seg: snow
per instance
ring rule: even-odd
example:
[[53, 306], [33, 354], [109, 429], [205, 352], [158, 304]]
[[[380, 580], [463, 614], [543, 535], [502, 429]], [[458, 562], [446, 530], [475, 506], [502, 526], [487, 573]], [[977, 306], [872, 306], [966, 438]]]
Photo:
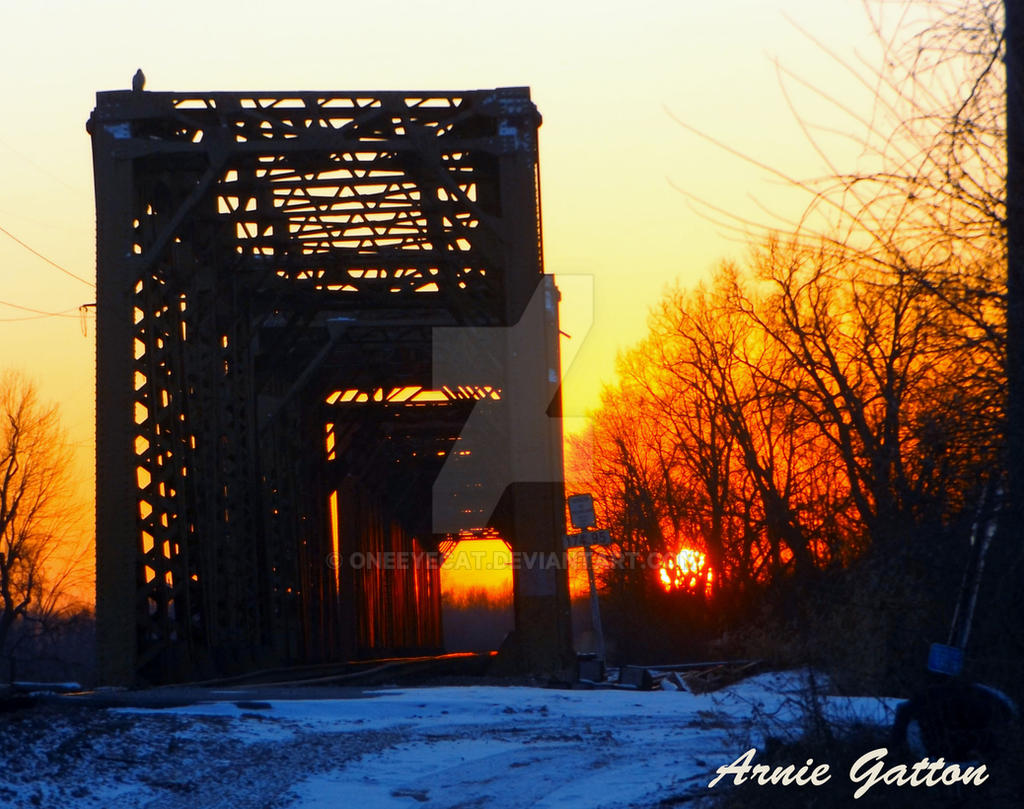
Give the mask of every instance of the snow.
[[[340, 806], [419, 807], [639, 807], [704, 795], [715, 770], [767, 736], [797, 735], [803, 713], [801, 675], [765, 674], [711, 694], [696, 695], [685, 691], [573, 690], [492, 686], [350, 689], [335, 699], [285, 699], [238, 690], [204, 692], [204, 701], [174, 708], [66, 708], [68, 701], [47, 709], [54, 715], [27, 716], [0, 726], [0, 766], [0, 789], [0, 804], [13, 807], [50, 806], [72, 809], [159, 807], [333, 809]], [[884, 723], [891, 717], [892, 701], [827, 697], [823, 709], [833, 720]]]

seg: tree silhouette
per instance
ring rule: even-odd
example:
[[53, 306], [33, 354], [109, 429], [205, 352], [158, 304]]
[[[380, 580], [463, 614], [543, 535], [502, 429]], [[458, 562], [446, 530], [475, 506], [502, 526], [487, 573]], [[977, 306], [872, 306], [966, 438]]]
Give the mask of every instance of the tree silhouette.
[[57, 408], [41, 403], [33, 385], [18, 373], [6, 372], [0, 375], [0, 654], [11, 656], [12, 630], [19, 621], [31, 621], [44, 624], [60, 610], [62, 594], [76, 571], [62, 544], [73, 521], [67, 499], [71, 451], [60, 424]]

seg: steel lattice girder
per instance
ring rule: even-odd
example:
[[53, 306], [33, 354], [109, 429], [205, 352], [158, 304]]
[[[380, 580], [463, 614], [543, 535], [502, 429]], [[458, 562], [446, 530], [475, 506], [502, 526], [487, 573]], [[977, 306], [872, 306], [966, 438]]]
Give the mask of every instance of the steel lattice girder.
[[[455, 93], [198, 93], [102, 92], [88, 125], [93, 142], [97, 213], [97, 607], [101, 676], [105, 682], [165, 681], [285, 662], [342, 657], [377, 650], [440, 645], [437, 569], [375, 583], [323, 564], [332, 551], [368, 547], [404, 549], [437, 543], [424, 523], [439, 459], [452, 449], [474, 403], [473, 379], [428, 406], [412, 401], [374, 408], [331, 407], [333, 389], [430, 388], [434, 329], [457, 327], [507, 328], [518, 322], [543, 279], [536, 132], [540, 119], [525, 87]], [[562, 528], [560, 430], [553, 420], [539, 442], [547, 469], [539, 488], [510, 488], [490, 520], [514, 546], [559, 550]], [[517, 633], [527, 664], [554, 669], [569, 653], [566, 581], [532, 573], [516, 583]], [[558, 397], [548, 369], [557, 368], [557, 319], [548, 319], [535, 367], [510, 382], [499, 355], [492, 385], [496, 399], [509, 384], [534, 388], [544, 402]], [[497, 420], [488, 434], [510, 445], [536, 422]], [[430, 463], [409, 462], [432, 452]]]

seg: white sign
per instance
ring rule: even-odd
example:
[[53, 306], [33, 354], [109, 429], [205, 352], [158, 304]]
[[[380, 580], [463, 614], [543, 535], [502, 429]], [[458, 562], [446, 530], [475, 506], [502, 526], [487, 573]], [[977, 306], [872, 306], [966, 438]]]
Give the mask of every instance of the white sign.
[[568, 497], [568, 502], [571, 522], [574, 528], [581, 529], [585, 529], [596, 526], [596, 520], [593, 499], [591, 494], [579, 494]]
[[612, 540], [609, 530], [604, 529], [598, 530], [586, 530], [576, 534], [570, 534], [565, 536], [565, 545], [567, 548], [578, 547], [583, 547], [589, 545], [607, 545], [611, 544]]

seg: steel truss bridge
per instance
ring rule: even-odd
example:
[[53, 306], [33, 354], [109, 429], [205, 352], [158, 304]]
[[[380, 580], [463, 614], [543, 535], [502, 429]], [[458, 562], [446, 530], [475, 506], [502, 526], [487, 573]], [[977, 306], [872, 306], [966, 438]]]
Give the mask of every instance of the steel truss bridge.
[[[223, 676], [270, 667], [434, 652], [442, 648], [439, 553], [464, 536], [500, 536], [515, 550], [565, 559], [556, 290], [542, 265], [537, 130], [541, 120], [525, 87], [463, 92], [100, 92], [88, 126], [93, 145], [97, 222], [97, 613], [101, 679], [110, 684], [160, 683]], [[565, 564], [514, 571], [515, 630], [498, 657], [507, 668], [551, 674], [566, 667], [571, 651]]]

